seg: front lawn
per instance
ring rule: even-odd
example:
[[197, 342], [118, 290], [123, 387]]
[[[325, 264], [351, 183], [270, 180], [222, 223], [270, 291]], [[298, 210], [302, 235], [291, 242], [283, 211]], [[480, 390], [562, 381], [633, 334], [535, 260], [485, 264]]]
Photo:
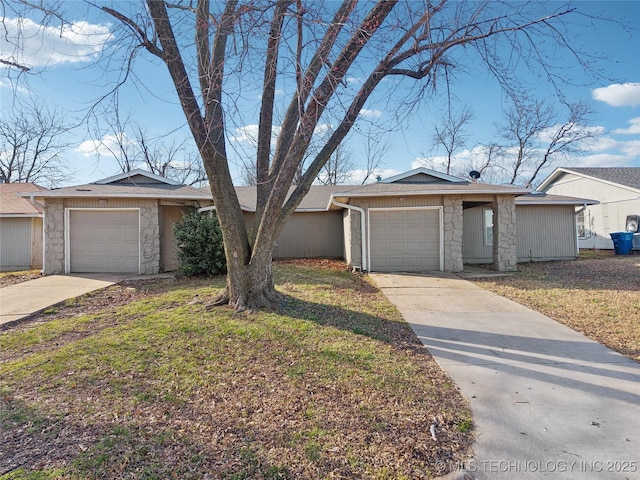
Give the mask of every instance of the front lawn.
[[579, 259], [574, 261], [530, 263], [517, 265], [519, 270], [514, 276], [479, 279], [474, 281], [479, 285], [500, 295], [504, 296], [540, 312], [633, 359], [640, 362], [640, 256], [614, 256], [612, 252], [587, 252], [582, 253]]
[[[5, 330], [0, 335], [0, 479], [168, 478], [201, 479], [429, 478], [446, 472], [442, 467], [467, 460], [473, 438], [468, 407], [450, 379], [441, 371], [394, 308], [377, 289], [339, 264], [326, 262], [321, 266], [290, 263], [275, 265], [276, 284], [285, 297], [281, 313], [236, 313], [226, 308], [207, 308], [206, 301], [223, 286], [223, 279], [166, 280], [128, 282], [79, 298], [28, 323]], [[439, 419], [435, 442], [429, 430], [434, 417]]]

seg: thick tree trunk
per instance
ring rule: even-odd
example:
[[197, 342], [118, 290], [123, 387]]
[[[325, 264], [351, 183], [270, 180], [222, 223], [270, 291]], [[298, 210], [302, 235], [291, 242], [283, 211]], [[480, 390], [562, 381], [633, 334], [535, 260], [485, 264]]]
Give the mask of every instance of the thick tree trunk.
[[[268, 247], [264, 244], [259, 246], [248, 263], [237, 261], [237, 258], [227, 259], [227, 283], [224, 292], [215, 300], [214, 305], [230, 305], [239, 312], [247, 309], [260, 309], [277, 310], [281, 304], [281, 296], [275, 289], [272, 272], [272, 245]], [[229, 252], [237, 251], [234, 246], [225, 242], [225, 249]]]

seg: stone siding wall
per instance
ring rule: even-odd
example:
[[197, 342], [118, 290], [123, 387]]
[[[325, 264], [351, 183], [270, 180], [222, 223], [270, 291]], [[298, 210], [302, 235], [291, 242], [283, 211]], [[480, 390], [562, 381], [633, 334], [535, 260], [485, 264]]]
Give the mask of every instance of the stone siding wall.
[[140, 200], [140, 274], [158, 274], [160, 267], [160, 235], [158, 202], [155, 200]]
[[517, 267], [517, 229], [516, 218], [515, 197], [497, 195], [493, 208], [494, 212], [493, 241], [493, 269], [500, 271], [515, 271]]
[[[64, 214], [66, 205], [62, 199], [47, 199], [45, 209], [45, 217], [44, 240], [45, 244], [44, 273], [48, 275], [65, 274], [65, 225]], [[160, 233], [158, 200], [153, 199], [139, 201], [136, 206], [140, 208], [140, 274], [158, 274], [160, 267]], [[83, 205], [77, 202], [72, 203], [76, 208]], [[96, 208], [93, 204], [90, 208]]]
[[462, 196], [445, 196], [443, 200], [443, 213], [444, 271], [457, 272], [463, 271], [463, 256], [462, 252], [463, 234], [463, 217]]
[[44, 230], [44, 251], [43, 268], [44, 274], [49, 275], [64, 274], [64, 236], [65, 232], [64, 225], [64, 205], [63, 200], [51, 199], [46, 202], [44, 219], [45, 223]]

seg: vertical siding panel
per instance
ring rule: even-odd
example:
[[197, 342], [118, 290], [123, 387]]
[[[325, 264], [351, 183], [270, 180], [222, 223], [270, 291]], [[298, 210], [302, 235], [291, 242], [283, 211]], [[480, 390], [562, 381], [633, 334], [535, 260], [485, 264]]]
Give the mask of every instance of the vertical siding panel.
[[173, 232], [173, 225], [182, 221], [183, 215], [189, 212], [189, 208], [187, 207], [168, 205], [162, 205], [159, 207], [160, 241], [160, 271], [167, 272], [177, 270], [179, 266], [177, 255], [177, 242]]
[[485, 245], [484, 240], [484, 210], [488, 207], [482, 206], [470, 208], [463, 210], [463, 263], [472, 264], [491, 263], [493, 260], [493, 250], [491, 245]]
[[2, 218], [0, 221], [0, 271], [25, 270], [30, 268], [31, 262], [31, 238], [32, 218]]
[[632, 214], [640, 214], [640, 194], [632, 189], [621, 186], [612, 185], [599, 181], [571, 174], [565, 174], [554, 183], [545, 189], [546, 193], [599, 200], [601, 204], [588, 206], [585, 215], [589, 220], [587, 224], [587, 238], [579, 240], [581, 248], [613, 249], [613, 244], [609, 233], [623, 231], [626, 224], [626, 216]]
[[339, 211], [332, 211], [328, 212], [306, 213], [294, 213], [287, 221], [278, 239], [276, 248], [274, 250], [274, 258], [311, 258], [315, 257], [336, 258], [344, 258], [343, 212]]
[[43, 265], [43, 221], [42, 217], [32, 218], [31, 228], [32, 226], [31, 249], [31, 269], [42, 269]]
[[517, 207], [517, 253], [519, 262], [549, 260], [571, 259], [577, 256], [576, 246], [574, 208], [570, 205], [531, 206], [523, 205]]

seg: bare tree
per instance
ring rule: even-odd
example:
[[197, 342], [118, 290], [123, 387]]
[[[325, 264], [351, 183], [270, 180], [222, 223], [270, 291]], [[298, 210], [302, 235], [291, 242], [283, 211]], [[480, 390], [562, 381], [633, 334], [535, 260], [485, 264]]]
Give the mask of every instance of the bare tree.
[[336, 148], [333, 153], [324, 165], [320, 173], [317, 178], [320, 183], [326, 185], [337, 185], [347, 183], [351, 177], [351, 172], [355, 169], [355, 164], [351, 150], [345, 143], [341, 143]]
[[64, 161], [62, 153], [70, 144], [66, 136], [71, 127], [65, 122], [64, 117], [58, 110], [50, 110], [35, 102], [16, 111], [4, 108], [0, 120], [0, 181], [7, 183], [29, 182], [40, 183], [49, 187], [55, 186], [69, 179], [71, 173]]
[[505, 121], [497, 126], [500, 135], [506, 143], [502, 149], [502, 161], [494, 163], [493, 167], [503, 169], [510, 184], [522, 184], [529, 187], [534, 186], [540, 172], [548, 168], [559, 158], [566, 158], [572, 154], [580, 154], [584, 149], [585, 144], [597, 136], [598, 131], [592, 128], [586, 127], [591, 111], [587, 105], [581, 102], [564, 104], [567, 110], [566, 116], [558, 112], [557, 108], [543, 101], [533, 101], [525, 99], [515, 99], [511, 108], [505, 112]]
[[525, 186], [530, 187], [535, 186], [539, 174], [543, 169], [548, 168], [560, 158], [566, 158], [572, 155], [579, 155], [586, 152], [585, 146], [600, 134], [599, 130], [586, 126], [592, 112], [591, 108], [583, 102], [567, 104], [568, 114], [564, 122], [553, 126], [541, 133], [541, 144], [543, 151], [536, 165]]
[[[144, 168], [152, 173], [190, 185], [199, 185], [207, 181], [206, 174], [200, 158], [189, 146], [187, 139], [180, 141], [171, 138], [167, 140], [160, 136], [151, 134], [142, 126], [134, 121], [132, 113], [123, 118], [121, 116], [117, 106], [98, 116], [102, 127], [98, 127], [93, 135], [101, 139], [96, 142], [96, 154], [100, 157], [107, 155], [116, 160], [121, 172], [129, 172], [137, 168]], [[107, 130], [103, 129], [106, 124]]]
[[[352, 128], [364, 106], [385, 79], [395, 78], [403, 82], [397, 93], [425, 96], [438, 91], [425, 89], [424, 85], [434, 85], [445, 68], [451, 68], [465, 56], [455, 56], [467, 46], [476, 48], [492, 72], [506, 82], [512, 69], [508, 62], [496, 62], [496, 56], [502, 53], [512, 60], [522, 53], [537, 52], [541, 40], [553, 41], [574, 55], [564, 34], [563, 19], [575, 13], [574, 7], [555, 5], [547, 12], [540, 13], [545, 6], [506, 2], [458, 2], [443, 0], [432, 2], [402, 2], [398, 0], [384, 0], [360, 5], [354, 0], [338, 3], [297, 0], [246, 0], [175, 2], [147, 0], [145, 9], [128, 2], [99, 7], [123, 27], [118, 33], [129, 32], [134, 53], [142, 48], [165, 64], [175, 87], [175, 91], [205, 167], [224, 238], [228, 272], [226, 289], [216, 303], [234, 305], [236, 309], [274, 307], [281, 302], [272, 281], [271, 253], [282, 228], [333, 153]], [[256, 157], [257, 204], [251, 238], [248, 233], [232, 180], [227, 149], [227, 130], [237, 120], [238, 103], [257, 82], [261, 86]], [[307, 165], [291, 195], [290, 188], [311, 142], [315, 128], [323, 122], [336, 125], [328, 141]], [[275, 138], [276, 87], [281, 82], [293, 87]], [[364, 82], [354, 89], [347, 81], [347, 72], [356, 70]], [[555, 68], [557, 61], [538, 54], [536, 58], [548, 71]], [[406, 82], [422, 80], [416, 91]], [[124, 39], [112, 44], [122, 46]]]
[[504, 162], [505, 156], [505, 147], [497, 143], [475, 145], [472, 149], [469, 160], [455, 170], [454, 174], [462, 178], [469, 178], [470, 171], [476, 171], [480, 174], [480, 178], [476, 181], [483, 183], [493, 183], [501, 181], [500, 165]]
[[389, 140], [389, 135], [376, 132], [370, 128], [365, 134], [364, 151], [364, 157], [365, 161], [364, 170], [364, 174], [360, 184], [364, 185], [369, 179], [373, 175], [383, 167], [385, 156], [391, 148], [391, 144]]
[[537, 143], [537, 136], [552, 125], [555, 114], [552, 108], [543, 101], [530, 101], [515, 98], [512, 107], [505, 112], [505, 121], [497, 126], [499, 134], [515, 153], [513, 161], [509, 164], [503, 165], [501, 167], [511, 175], [507, 183], [513, 184], [518, 183], [529, 164], [535, 161], [535, 151], [534, 147]]
[[445, 154], [445, 158], [442, 167], [444, 167], [446, 175], [450, 173], [452, 166], [452, 162], [457, 151], [465, 146], [465, 143], [468, 138], [465, 128], [466, 124], [473, 118], [473, 113], [466, 105], [459, 113], [454, 111], [449, 107], [446, 114], [438, 124], [434, 124], [434, 132], [432, 139], [436, 148], [440, 147], [444, 148]]

